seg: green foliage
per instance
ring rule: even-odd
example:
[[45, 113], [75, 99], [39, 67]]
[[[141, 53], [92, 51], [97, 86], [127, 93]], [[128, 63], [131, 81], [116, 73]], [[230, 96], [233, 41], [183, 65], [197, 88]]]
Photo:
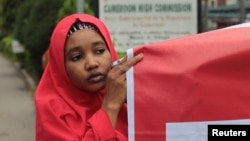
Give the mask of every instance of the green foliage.
[[58, 12], [59, 8], [63, 5], [61, 0], [35, 0], [34, 3], [30, 12], [31, 13], [28, 19], [27, 18], [27, 23], [25, 27], [24, 27], [25, 32], [23, 41], [25, 46], [27, 50], [27, 58], [26, 60], [27, 66], [32, 67], [28, 70], [35, 70], [34, 72], [39, 78], [41, 75], [43, 70], [42, 67], [41, 61], [42, 55], [47, 48], [48, 48], [50, 41], [50, 37], [55, 26]]
[[125, 57], [126, 56], [126, 52], [117, 52], [119, 58]]
[[12, 42], [13, 38], [10, 36], [6, 36], [8, 37], [4, 37], [1, 41], [1, 50], [5, 56], [6, 56], [12, 61], [16, 61], [16, 57], [12, 50]]
[[24, 1], [22, 0], [0, 0], [0, 25], [1, 37], [7, 36], [7, 35], [12, 33], [14, 28], [14, 26], [16, 19], [16, 15], [20, 6], [20, 4]]
[[[2, 52], [13, 60], [21, 60], [25, 68], [33, 77], [34, 79], [38, 81], [43, 71], [41, 61], [42, 63], [42, 56], [49, 46], [50, 41], [50, 37], [57, 22], [64, 17], [69, 14], [76, 13], [76, 0], [13, 0], [0, 0], [0, 39], [1, 41], [0, 48]], [[24, 52], [21, 56], [22, 60], [19, 55], [13, 53], [11, 44], [13, 39], [16, 39], [25, 47]], [[97, 0], [84, 0], [84, 12], [89, 14], [94, 15], [93, 9], [93, 2]]]
[[[33, 64], [34, 64], [35, 61], [31, 60], [33, 58], [34, 54], [31, 52], [27, 50], [25, 50], [24, 54], [24, 58], [23, 58], [25, 63], [24, 66], [26, 70], [33, 79], [35, 82], [39, 82], [40, 76], [40, 74], [39, 74], [37, 69], [35, 68]], [[37, 61], [38, 63], [38, 60]]]
[[94, 11], [92, 7], [93, 5], [92, 4], [94, 0], [83, 0], [85, 1], [84, 6], [84, 13], [91, 14], [89, 15], [94, 15]]
[[67, 15], [69, 15], [75, 13], [76, 9], [76, 0], [65, 0], [62, 7], [60, 8], [58, 14], [58, 18], [57, 22]]
[[21, 5], [19, 9], [18, 14], [16, 20], [14, 34], [15, 40], [16, 38], [19, 42], [24, 43], [25, 36], [26, 32], [25, 27], [26, 27], [28, 23], [28, 19], [31, 13], [30, 11], [32, 8], [34, 3], [33, 0], [25, 0]]
[[[76, 13], [77, 9], [76, 8], [77, 0], [65, 0], [62, 7], [60, 9], [58, 13], [58, 17], [57, 22], [59, 21], [66, 16], [71, 14]], [[85, 13], [89, 14], [94, 15], [93, 9], [91, 9], [90, 3], [94, 0], [84, 0], [83, 6], [84, 12]]]

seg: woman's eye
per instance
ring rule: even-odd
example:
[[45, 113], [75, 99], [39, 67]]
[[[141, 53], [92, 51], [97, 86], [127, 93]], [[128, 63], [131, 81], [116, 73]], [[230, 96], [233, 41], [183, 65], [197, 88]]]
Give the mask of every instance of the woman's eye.
[[77, 61], [81, 59], [83, 57], [81, 55], [78, 55], [74, 56], [70, 59], [73, 61]]
[[97, 51], [96, 49], [96, 54], [101, 54], [106, 50], [104, 49], [98, 49]]

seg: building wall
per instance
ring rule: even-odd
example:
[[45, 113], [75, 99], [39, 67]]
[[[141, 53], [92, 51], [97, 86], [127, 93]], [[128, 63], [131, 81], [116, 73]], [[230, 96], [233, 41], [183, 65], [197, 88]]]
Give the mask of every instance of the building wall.
[[226, 0], [217, 0], [217, 6], [222, 6], [226, 4]]
[[[208, 19], [208, 29], [210, 29], [211, 30], [225, 27], [237, 24], [242, 23], [240, 20], [240, 17], [236, 17], [234, 16], [230, 18], [222, 18]], [[222, 6], [230, 5], [235, 4], [239, 4], [240, 2], [240, 0], [208, 0], [208, 2], [214, 3], [214, 7], [216, 8]], [[250, 17], [250, 10], [249, 6], [250, 0], [245, 0], [246, 12], [246, 14], [247, 16], [249, 12], [249, 17]], [[234, 14], [240, 14], [239, 11], [240, 10], [234, 9]]]
[[238, 2], [238, 0], [226, 0], [226, 5], [234, 4]]
[[[234, 4], [238, 2], [238, 0], [208, 0], [208, 5], [213, 7], [217, 7], [227, 5]], [[250, 1], [250, 0], [246, 0], [246, 1]]]

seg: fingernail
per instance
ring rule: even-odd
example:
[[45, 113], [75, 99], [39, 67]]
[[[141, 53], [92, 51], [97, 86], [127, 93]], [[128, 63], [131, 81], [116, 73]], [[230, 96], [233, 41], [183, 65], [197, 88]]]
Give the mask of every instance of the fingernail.
[[142, 57], [143, 55], [144, 54], [140, 53], [136, 56]]

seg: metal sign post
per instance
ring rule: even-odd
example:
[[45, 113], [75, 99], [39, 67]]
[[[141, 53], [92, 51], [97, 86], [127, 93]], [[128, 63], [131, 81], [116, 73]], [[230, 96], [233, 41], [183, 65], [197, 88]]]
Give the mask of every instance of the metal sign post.
[[83, 10], [84, 4], [84, 0], [77, 0], [77, 6], [76, 4], [77, 8], [77, 13], [84, 13], [84, 8]]

